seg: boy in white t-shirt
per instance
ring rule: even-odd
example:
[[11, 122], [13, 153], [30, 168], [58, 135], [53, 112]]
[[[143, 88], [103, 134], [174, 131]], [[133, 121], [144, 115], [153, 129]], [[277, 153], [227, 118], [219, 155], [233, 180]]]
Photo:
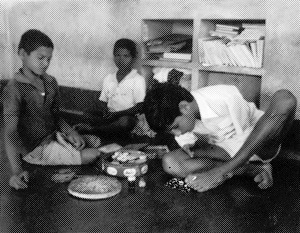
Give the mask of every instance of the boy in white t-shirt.
[[96, 111], [84, 114], [90, 119], [90, 125], [80, 124], [75, 128], [82, 133], [96, 133], [100, 135], [106, 135], [108, 134], [113, 135], [120, 132], [124, 133], [128, 133], [133, 129], [137, 122], [136, 115], [141, 112], [146, 90], [146, 85], [145, 80], [133, 67], [136, 58], [137, 52], [135, 43], [132, 40], [123, 38], [115, 42], [113, 53], [114, 57], [114, 61], [118, 69], [117, 72], [112, 73], [105, 77], [99, 101], [96, 105]]
[[[246, 101], [235, 86], [219, 85], [206, 87], [190, 92], [180, 86], [167, 83], [161, 83], [148, 92], [144, 101], [144, 113], [151, 128], [157, 132], [168, 132], [174, 135], [178, 143], [183, 148], [166, 153], [162, 160], [164, 170], [168, 173], [178, 177], [184, 178], [188, 185], [198, 191], [203, 192], [216, 187], [221, 184], [227, 179], [235, 175], [251, 175], [260, 188], [265, 189], [273, 185], [271, 160], [279, 153], [282, 141], [286, 135], [293, 121], [297, 103], [295, 96], [289, 90], [278, 90], [272, 97], [268, 109], [264, 112], [256, 108], [254, 104]], [[260, 161], [252, 164], [250, 160]]]

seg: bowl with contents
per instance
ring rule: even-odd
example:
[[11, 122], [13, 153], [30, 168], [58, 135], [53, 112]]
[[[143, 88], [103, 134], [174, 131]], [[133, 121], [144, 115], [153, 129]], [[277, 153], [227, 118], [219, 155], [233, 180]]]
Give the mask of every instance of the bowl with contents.
[[105, 159], [102, 165], [102, 169], [108, 174], [113, 176], [124, 177], [129, 177], [133, 176], [137, 177], [146, 174], [148, 170], [147, 157], [147, 156], [144, 152], [136, 150], [128, 150], [122, 149], [113, 153]]

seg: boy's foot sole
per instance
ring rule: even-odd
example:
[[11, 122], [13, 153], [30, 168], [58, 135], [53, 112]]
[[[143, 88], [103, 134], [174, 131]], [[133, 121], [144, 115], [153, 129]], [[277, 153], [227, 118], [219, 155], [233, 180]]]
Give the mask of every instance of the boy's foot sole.
[[258, 182], [258, 187], [262, 189], [266, 189], [272, 186], [273, 184], [272, 167], [273, 166], [269, 163], [264, 163], [266, 164], [256, 165], [254, 166], [258, 166], [258, 173], [254, 178], [254, 180], [257, 184]]

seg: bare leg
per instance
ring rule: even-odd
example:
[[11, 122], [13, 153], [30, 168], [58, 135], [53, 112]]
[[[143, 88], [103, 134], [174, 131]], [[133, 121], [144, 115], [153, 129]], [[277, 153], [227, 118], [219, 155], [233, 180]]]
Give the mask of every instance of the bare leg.
[[88, 134], [105, 135], [109, 134], [110, 135], [115, 135], [120, 133], [129, 132], [133, 129], [136, 123], [136, 118], [132, 116], [123, 116], [110, 123], [106, 122], [106, 123], [95, 124], [93, 125], [82, 123], [84, 124], [79, 124], [75, 126], [75, 129], [82, 134]]
[[[251, 133], [241, 148], [232, 160], [224, 164], [225, 170], [231, 170], [231, 175], [247, 173], [245, 174], [251, 174], [255, 177], [254, 180], [259, 183], [258, 187], [263, 188], [268, 187], [273, 184], [272, 176], [271, 165], [259, 166], [247, 165], [249, 159], [253, 154], [257, 154], [264, 160], [270, 159], [274, 156], [275, 152], [287, 133], [293, 121], [297, 102], [295, 97], [287, 90], [281, 90], [276, 92], [272, 98], [270, 105], [266, 112], [259, 120]], [[192, 182], [193, 186], [197, 189], [197, 185], [200, 188], [202, 180], [197, 180], [197, 174], [192, 174], [186, 177], [186, 182]], [[268, 148], [268, 150], [264, 149]]]
[[176, 150], [165, 154], [162, 160], [164, 171], [172, 175], [179, 177], [185, 177], [189, 174], [193, 173], [197, 173], [208, 170], [214, 167], [221, 165], [225, 161], [230, 160], [229, 154], [223, 149], [217, 146], [211, 145], [207, 145], [209, 146], [199, 149], [195, 150], [193, 159], [188, 155], [181, 149]]
[[93, 162], [98, 158], [99, 158], [101, 154], [99, 150], [94, 148], [86, 148], [81, 151], [81, 160], [82, 164], [88, 164]]
[[136, 123], [136, 118], [132, 116], [122, 116], [111, 123], [107, 125], [96, 126], [94, 129], [96, 131], [101, 135], [102, 134], [114, 134], [127, 132], [128, 133], [133, 129]]
[[[296, 107], [297, 102], [295, 97], [289, 92], [285, 90], [281, 90], [276, 92], [272, 98], [269, 108], [266, 111], [264, 115], [260, 118], [251, 134], [249, 136], [240, 150], [237, 154], [241, 154], [250, 153], [250, 156], [248, 156], [243, 160], [247, 161], [252, 154], [257, 154], [264, 160], [272, 158], [276, 152], [280, 144], [286, 135], [290, 128], [294, 119]], [[270, 153], [270, 148], [272, 149], [274, 153]], [[267, 147], [269, 150], [266, 150]]]

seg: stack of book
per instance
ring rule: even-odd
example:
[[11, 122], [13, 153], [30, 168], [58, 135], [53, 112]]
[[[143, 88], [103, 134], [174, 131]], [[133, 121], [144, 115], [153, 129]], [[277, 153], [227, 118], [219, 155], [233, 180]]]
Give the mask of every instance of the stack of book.
[[164, 36], [152, 39], [145, 42], [146, 50], [147, 53], [158, 53], [171, 52], [175, 52], [187, 46], [188, 45], [190, 40], [192, 40], [192, 36], [191, 35], [181, 34], [169, 34]]
[[234, 40], [241, 41], [256, 41], [260, 39], [264, 38], [265, 34], [265, 24], [255, 24], [243, 23], [242, 26], [243, 30], [242, 31], [239, 35], [234, 38]]
[[146, 53], [154, 55], [160, 60], [184, 62], [189, 62], [191, 61], [192, 53], [192, 37], [191, 35], [179, 34], [171, 34], [164, 36], [149, 40], [145, 43], [147, 49]]
[[192, 54], [190, 53], [181, 53], [175, 52], [177, 53], [173, 52], [164, 52], [162, 56], [159, 60], [167, 61], [180, 62], [190, 62], [192, 58]]
[[204, 65], [216, 65], [235, 66], [242, 67], [261, 68], [263, 61], [264, 35], [264, 25], [260, 25], [259, 27], [255, 27], [252, 23], [251, 25], [244, 24], [241, 26], [245, 29], [239, 34], [230, 39], [231, 38], [220, 36], [213, 36], [206, 38], [201, 38], [198, 40], [199, 52], [199, 56], [200, 62]]
[[225, 37], [232, 40], [236, 36], [240, 33], [241, 29], [241, 27], [236, 25], [230, 25], [220, 24], [216, 24], [216, 26], [215, 30], [213, 30], [209, 31], [210, 36]]

